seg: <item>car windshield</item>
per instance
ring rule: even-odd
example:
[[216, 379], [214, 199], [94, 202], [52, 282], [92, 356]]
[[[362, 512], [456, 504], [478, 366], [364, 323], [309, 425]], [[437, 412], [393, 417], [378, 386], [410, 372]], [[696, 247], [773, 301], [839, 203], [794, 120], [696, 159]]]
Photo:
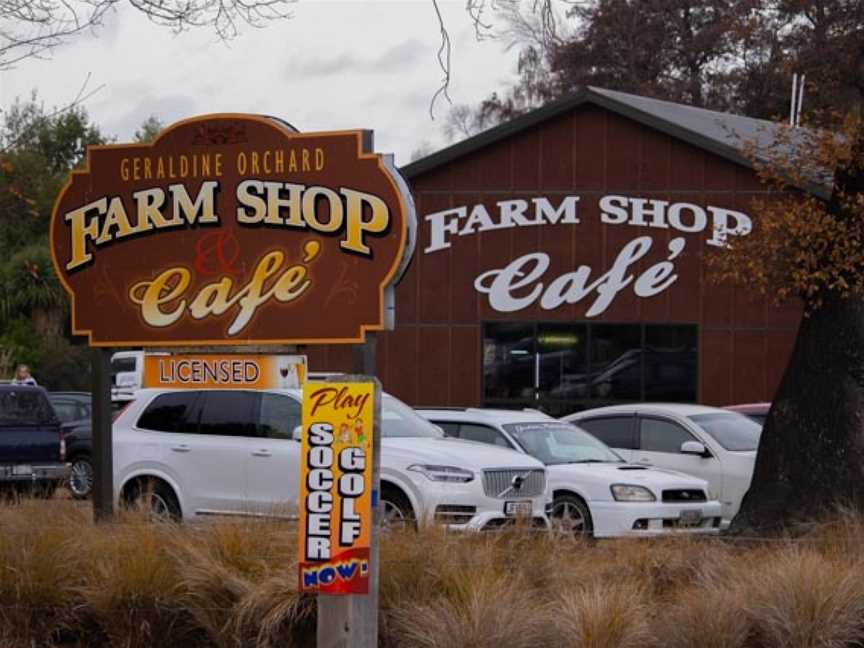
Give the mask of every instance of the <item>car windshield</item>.
[[559, 422], [538, 422], [534, 423], [511, 423], [503, 426], [527, 452], [547, 465], [578, 463], [622, 462], [622, 458], [599, 440], [582, 430], [572, 425]]
[[412, 409], [394, 397], [385, 395], [382, 400], [382, 415], [383, 437], [411, 437], [440, 438], [444, 435], [439, 428], [420, 416]]
[[2, 390], [0, 394], [0, 424], [7, 425], [41, 425], [53, 423], [56, 417], [47, 398], [41, 391], [33, 390]]
[[731, 451], [755, 451], [758, 447], [762, 426], [744, 415], [731, 412], [724, 412], [689, 416], [690, 420], [697, 424], [725, 449]]

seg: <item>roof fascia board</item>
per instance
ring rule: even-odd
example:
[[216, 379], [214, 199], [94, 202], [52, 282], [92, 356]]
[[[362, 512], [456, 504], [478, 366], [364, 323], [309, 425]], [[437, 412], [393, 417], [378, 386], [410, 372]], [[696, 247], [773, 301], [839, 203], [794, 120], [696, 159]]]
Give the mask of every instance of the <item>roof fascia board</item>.
[[480, 133], [406, 165], [400, 168], [400, 172], [405, 178], [410, 179], [470, 153], [514, 135], [542, 122], [574, 109], [589, 101], [590, 91], [586, 89], [573, 96], [561, 99]]
[[[402, 167], [400, 171], [409, 180], [454, 160], [509, 137], [540, 123], [588, 103], [593, 104], [693, 145], [749, 169], [755, 169], [753, 162], [732, 145], [726, 145], [643, 111], [586, 88], [575, 95], [555, 102], [476, 135]], [[790, 184], [823, 199], [830, 199], [831, 189], [812, 183], [795, 183], [790, 180]]]

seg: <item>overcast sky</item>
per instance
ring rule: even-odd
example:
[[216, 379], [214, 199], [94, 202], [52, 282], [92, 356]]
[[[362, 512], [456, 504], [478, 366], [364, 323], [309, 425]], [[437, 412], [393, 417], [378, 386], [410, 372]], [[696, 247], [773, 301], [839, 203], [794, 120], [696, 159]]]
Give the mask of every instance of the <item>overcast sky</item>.
[[[408, 163], [411, 153], [426, 141], [438, 148], [445, 143], [441, 127], [447, 111], [446, 103], [437, 103], [434, 122], [429, 117], [429, 103], [443, 76], [435, 60], [440, 38], [432, 0], [349, 1], [302, 0], [295, 5], [293, 19], [273, 23], [261, 30], [246, 28], [242, 36], [225, 44], [206, 29], [175, 35], [167, 28], [155, 26], [129, 8], [121, 9], [97, 34], [81, 37], [56, 51], [50, 61], [24, 61], [13, 71], [0, 72], [0, 104], [4, 106], [36, 89], [47, 105], [63, 104], [73, 98], [89, 72], [91, 76], [90, 87], [105, 85], [85, 106], [105, 133], [128, 141], [142, 121], [154, 113], [166, 124], [187, 116], [215, 112], [253, 112], [282, 117], [303, 131], [364, 127], [375, 129], [376, 151], [396, 153], [398, 164]], [[441, 0], [441, 7], [453, 43], [453, 75], [450, 94], [455, 103], [473, 104], [514, 78], [517, 52], [494, 40], [477, 41], [463, 0]]]

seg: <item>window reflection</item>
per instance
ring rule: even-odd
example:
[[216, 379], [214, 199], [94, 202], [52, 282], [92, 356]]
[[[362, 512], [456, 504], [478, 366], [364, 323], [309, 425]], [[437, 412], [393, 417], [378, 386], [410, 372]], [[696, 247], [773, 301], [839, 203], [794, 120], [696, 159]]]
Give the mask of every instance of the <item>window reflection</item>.
[[697, 354], [698, 330], [696, 325], [613, 324], [584, 322], [561, 323], [533, 322], [493, 322], [484, 324], [483, 340], [484, 402], [488, 405], [519, 407], [537, 407], [554, 416], [608, 403], [645, 400], [660, 401], [695, 402], [697, 395]]
[[591, 395], [596, 398], [614, 400], [638, 400], [642, 392], [642, 336], [641, 325], [598, 324], [591, 327], [591, 368], [592, 372]]
[[533, 399], [535, 378], [535, 352], [534, 347], [535, 325], [531, 323], [490, 323], [485, 326], [483, 353], [485, 392], [486, 397], [492, 399]]
[[539, 324], [536, 343], [539, 355], [539, 383], [540, 395], [560, 399], [584, 398], [588, 389], [586, 370], [587, 324]]
[[697, 337], [695, 327], [683, 325], [646, 325], [645, 399], [655, 401], [675, 401], [682, 402], [695, 401], [697, 396]]

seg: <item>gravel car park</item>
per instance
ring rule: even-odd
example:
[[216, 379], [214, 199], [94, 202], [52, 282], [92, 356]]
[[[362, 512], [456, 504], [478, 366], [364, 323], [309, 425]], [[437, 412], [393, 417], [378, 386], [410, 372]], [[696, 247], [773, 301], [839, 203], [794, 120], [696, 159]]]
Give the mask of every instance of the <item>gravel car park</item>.
[[708, 484], [704, 480], [680, 473], [629, 464], [604, 444], [576, 426], [559, 421], [534, 410], [503, 410], [468, 408], [418, 409], [419, 413], [443, 429], [450, 436], [515, 450], [534, 456], [546, 465], [554, 498], [551, 517], [554, 526], [563, 531], [601, 537], [652, 535], [675, 533], [717, 533], [721, 522], [721, 503], [707, 496]]
[[682, 404], [653, 404], [646, 403], [600, 408], [581, 412], [565, 417], [566, 421], [574, 422], [605, 443], [626, 459], [634, 463], [679, 471], [708, 480], [710, 497], [722, 501], [724, 526], [728, 525], [737, 512], [751, 481], [762, 426], [744, 415], [713, 407]]
[[[274, 515], [295, 517], [299, 490], [301, 390], [165, 390], [147, 389], [137, 392], [135, 401], [122, 412], [114, 424], [114, 466], [116, 498], [129, 501], [148, 499], [155, 512], [183, 520], [210, 515]], [[552, 502], [544, 466], [540, 461], [504, 448], [497, 449], [451, 439], [400, 401], [386, 394], [382, 398], [381, 502], [385, 526], [437, 522], [458, 530], [482, 530], [498, 528], [525, 517], [535, 525], [547, 528], [546, 507]]]

